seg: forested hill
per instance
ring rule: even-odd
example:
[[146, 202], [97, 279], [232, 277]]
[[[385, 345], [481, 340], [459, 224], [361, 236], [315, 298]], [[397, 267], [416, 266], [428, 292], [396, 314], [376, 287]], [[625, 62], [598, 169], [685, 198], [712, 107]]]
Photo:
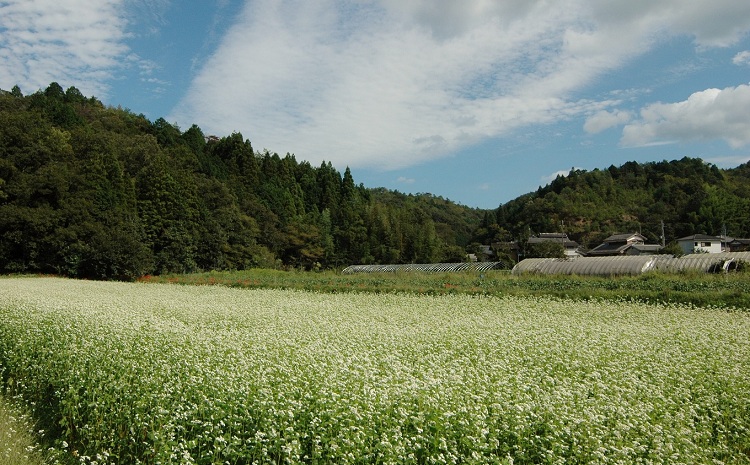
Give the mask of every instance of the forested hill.
[[290, 155], [255, 151], [239, 132], [223, 137], [206, 136], [195, 124], [184, 132], [160, 118], [153, 122], [126, 109], [106, 107], [94, 97], [86, 97], [73, 87], [66, 90], [54, 82], [46, 89], [24, 97], [18, 87], [0, 93], [0, 272], [38, 272], [99, 279], [131, 279], [146, 274], [235, 269], [263, 266], [317, 268], [362, 263], [395, 263], [453, 261], [463, 260], [466, 248], [485, 213], [430, 195], [407, 195], [381, 189], [372, 190], [356, 184], [348, 168], [342, 174], [328, 162], [315, 167]]
[[207, 136], [195, 124], [184, 132], [161, 118], [153, 122], [126, 109], [106, 107], [94, 97], [85, 97], [74, 87], [65, 90], [54, 82], [46, 89], [24, 97], [16, 86], [9, 92], [0, 90], [0, 272], [38, 272], [99, 279], [132, 279], [145, 274], [268, 267], [329, 268], [362, 263], [421, 263], [463, 261], [467, 250], [478, 251], [475, 245], [514, 240], [523, 244], [530, 234], [563, 231], [585, 247], [594, 247], [612, 233], [641, 232], [654, 243], [661, 242], [662, 222], [667, 242], [696, 233], [750, 238], [750, 162], [728, 171], [694, 158], [642, 164], [633, 162], [594, 171], [573, 170], [544, 187], [490, 210], [473, 209], [430, 194], [410, 195], [356, 184], [348, 167], [343, 174], [328, 162], [315, 167], [290, 155], [256, 151], [239, 132], [223, 137]]
[[589, 171], [573, 170], [566, 176], [559, 176], [546, 186], [500, 206], [493, 217], [485, 220], [478, 238], [485, 242], [523, 239], [531, 234], [550, 232], [566, 232], [570, 238], [587, 247], [594, 247], [609, 235], [617, 233], [640, 232], [653, 243], [660, 243], [663, 223], [666, 242], [670, 243], [681, 237], [696, 234], [720, 235], [725, 232], [728, 236], [750, 238], [750, 162], [733, 169], [722, 170], [697, 158], [684, 158], [680, 160], [640, 164], [631, 161], [619, 167], [611, 166], [606, 169]]

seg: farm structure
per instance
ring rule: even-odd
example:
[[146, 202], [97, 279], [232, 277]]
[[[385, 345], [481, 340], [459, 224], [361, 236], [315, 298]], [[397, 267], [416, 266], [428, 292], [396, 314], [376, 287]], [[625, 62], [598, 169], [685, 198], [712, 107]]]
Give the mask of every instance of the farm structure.
[[507, 268], [506, 262], [471, 262], [449, 263], [417, 264], [397, 264], [375, 265], [352, 265], [342, 270], [343, 274], [362, 273], [367, 273], [410, 272], [414, 271], [427, 272], [442, 272], [465, 271], [484, 271]]
[[750, 239], [732, 238], [727, 238], [726, 245], [728, 252], [733, 252], [750, 251]]
[[634, 255], [649, 255], [657, 253], [664, 246], [653, 244], [645, 244], [646, 237], [637, 233], [628, 233], [626, 234], [615, 234], [605, 239], [603, 243], [588, 252], [587, 256], [611, 256]]
[[622, 275], [638, 275], [650, 271], [673, 272], [683, 272], [691, 270], [702, 272], [718, 272], [735, 270], [741, 262], [750, 263], [750, 252], [735, 252], [731, 253], [705, 254], [695, 254], [679, 257], [668, 255], [634, 256], [583, 257], [572, 259], [534, 258], [522, 260], [513, 268], [512, 273], [518, 275], [528, 273], [549, 274], [607, 276]]
[[700, 234], [697, 234], [677, 239], [677, 242], [685, 254], [702, 253], [721, 253], [723, 248], [723, 240], [719, 237]]
[[572, 259], [540, 258], [531, 258], [520, 261], [513, 269], [512, 273], [517, 275], [529, 273], [545, 274], [590, 275], [637, 275], [653, 269], [654, 256], [609, 256], [607, 257], [583, 257]]

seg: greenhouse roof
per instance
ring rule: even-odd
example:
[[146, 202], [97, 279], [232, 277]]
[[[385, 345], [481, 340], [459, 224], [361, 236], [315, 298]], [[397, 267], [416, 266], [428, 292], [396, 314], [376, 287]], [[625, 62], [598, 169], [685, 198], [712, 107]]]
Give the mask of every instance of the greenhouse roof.
[[653, 268], [655, 256], [618, 256], [596, 257], [581, 257], [568, 259], [548, 258], [533, 258], [522, 260], [512, 270], [513, 274], [533, 273], [550, 274], [604, 275], [633, 275], [640, 274]]
[[636, 275], [655, 270], [666, 272], [678, 272], [690, 270], [709, 272], [729, 271], [735, 269], [739, 262], [745, 262], [750, 263], [750, 252], [732, 252], [730, 253], [702, 254], [692, 254], [679, 257], [668, 255], [584, 257], [566, 259], [548, 258], [533, 258], [522, 260], [512, 270], [513, 274], [535, 273], [546, 274], [566, 274], [607, 276], [618, 275]]
[[430, 272], [472, 271], [485, 271], [493, 269], [502, 269], [507, 267], [506, 263], [502, 262], [462, 262], [460, 263], [444, 263], [422, 264], [400, 264], [378, 265], [352, 265], [341, 271], [345, 274], [358, 273], [375, 273], [415, 271]]
[[655, 268], [660, 271], [672, 272], [676, 272], [692, 270], [708, 272], [728, 271], [735, 268], [738, 261], [742, 261], [750, 263], [750, 252], [730, 252], [728, 253], [701, 253], [691, 254], [675, 258], [670, 256], [665, 256], [658, 261]]

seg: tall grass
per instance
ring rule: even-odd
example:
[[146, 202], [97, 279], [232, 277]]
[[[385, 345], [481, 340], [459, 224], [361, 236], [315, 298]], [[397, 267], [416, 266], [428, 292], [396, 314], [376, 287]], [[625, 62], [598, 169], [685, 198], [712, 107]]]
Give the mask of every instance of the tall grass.
[[327, 293], [290, 290], [248, 290], [216, 286], [187, 286], [93, 282], [46, 279], [0, 280], [0, 368], [5, 391], [23, 398], [34, 410], [58, 452], [76, 464], [255, 463], [329, 464], [538, 463], [750, 463], [750, 313], [670, 304], [649, 305], [622, 301], [579, 301], [523, 296], [421, 295], [410, 293]]
[[34, 423], [30, 416], [24, 413], [24, 409], [0, 396], [0, 462], [4, 465], [40, 465], [44, 463], [43, 453], [37, 442], [36, 432], [33, 427]]
[[457, 294], [484, 295], [550, 296], [578, 300], [604, 299], [609, 300], [631, 300], [650, 303], [670, 302], [695, 305], [750, 309], [750, 273], [709, 274], [703, 273], [649, 273], [638, 276], [620, 276], [616, 277], [527, 275], [515, 276], [505, 271], [436, 273], [414, 272], [358, 274], [343, 274], [331, 271], [323, 272], [308, 272], [253, 269], [233, 272], [211, 272], [182, 275], [148, 276], [140, 280], [145, 282], [175, 283], [205, 285], [218, 284], [238, 288], [295, 289], [336, 293], [341, 292], [362, 291], [379, 293], [404, 292], [432, 295]]

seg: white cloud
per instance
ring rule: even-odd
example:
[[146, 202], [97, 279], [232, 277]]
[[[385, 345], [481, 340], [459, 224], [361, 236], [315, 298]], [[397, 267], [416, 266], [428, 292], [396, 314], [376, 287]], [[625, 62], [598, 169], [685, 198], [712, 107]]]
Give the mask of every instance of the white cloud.
[[744, 51], [737, 53], [733, 58], [733, 63], [737, 65], [750, 65], [750, 51]]
[[418, 25], [427, 29], [438, 39], [451, 39], [481, 26], [488, 21], [496, 21], [499, 25], [504, 26], [523, 19], [545, 3], [533, 0], [508, 0], [501, 2], [490, 0], [471, 0], [459, 2], [452, 0], [434, 0], [430, 1], [416, 0], [383, 0], [383, 5], [399, 20]]
[[750, 24], [750, 2], [731, 0], [714, 0], [685, 2], [681, 0], [670, 0], [670, 14], [674, 14], [672, 30], [677, 33], [689, 34], [695, 37], [695, 41], [698, 46], [703, 48], [712, 47], [724, 47], [732, 45], [746, 35]]
[[593, 115], [585, 120], [584, 129], [587, 133], [594, 134], [599, 133], [605, 130], [629, 122], [633, 115], [628, 111], [622, 111], [618, 110], [614, 111], [610, 111], [602, 110]]
[[558, 176], [567, 177], [570, 173], [571, 170], [579, 170], [582, 168], [574, 167], [567, 170], [560, 170], [553, 173], [549, 175], [541, 177], [540, 179], [545, 186], [555, 180]]
[[640, 111], [640, 119], [624, 127], [621, 144], [628, 147], [649, 145], [677, 141], [725, 140], [732, 148], [737, 148], [750, 144], [750, 121], [747, 117], [747, 110], [750, 106], [750, 85], [742, 85], [723, 89], [709, 89], [692, 94], [687, 100], [675, 103], [657, 103], [646, 106]]
[[397, 183], [406, 184], [411, 184], [415, 183], [416, 180], [413, 178], [408, 178], [403, 176], [399, 176], [396, 181]]
[[113, 78], [113, 71], [121, 66], [128, 50], [124, 43], [127, 37], [126, 29], [127, 21], [124, 9], [124, 0], [103, 2], [84, 0], [11, 0], [0, 3], [0, 87], [11, 87], [17, 84], [27, 93], [46, 88], [51, 82], [56, 81], [65, 87], [73, 85], [80, 89], [84, 94], [102, 96], [108, 89], [107, 81]]
[[690, 34], [699, 48], [729, 44], [750, 28], [750, 3], [727, 0], [699, 0], [686, 4], [680, 0], [622, 2], [615, 0], [590, 3], [579, 0], [515, 0], [500, 2], [489, 0], [361, 0], [355, 3], [336, 0], [257, 0], [250, 2], [192, 82], [190, 90], [168, 118], [183, 125], [197, 123], [209, 133], [224, 134], [240, 130], [259, 148], [288, 152], [311, 161], [331, 160], [336, 166], [400, 168], [444, 156], [488, 138], [500, 137], [528, 125], [553, 123], [592, 114], [586, 129], [594, 132], [627, 121], [625, 112], [596, 113], [611, 108], [613, 103], [582, 100], [573, 96], [605, 73], [611, 72], [671, 34]]

